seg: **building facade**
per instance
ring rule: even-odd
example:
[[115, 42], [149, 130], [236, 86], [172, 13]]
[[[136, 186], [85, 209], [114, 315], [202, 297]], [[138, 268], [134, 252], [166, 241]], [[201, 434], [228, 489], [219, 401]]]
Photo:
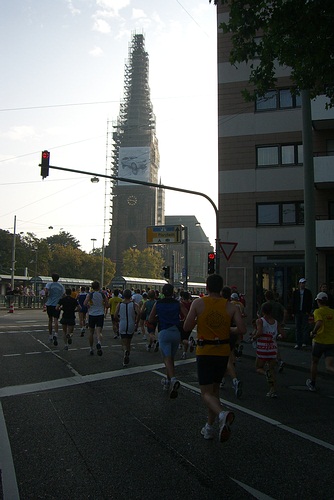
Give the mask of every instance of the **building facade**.
[[[237, 67], [231, 66], [228, 59], [231, 47], [231, 34], [224, 35], [218, 28], [218, 116], [219, 180], [219, 236], [221, 241], [238, 243], [230, 259], [221, 265], [227, 284], [236, 284], [239, 290], [246, 295], [248, 318], [252, 318], [263, 298], [263, 290], [272, 289], [288, 310], [292, 292], [305, 270], [304, 181], [301, 97], [292, 93], [288, 68], [277, 68], [277, 86], [255, 102], [246, 102], [240, 93], [243, 89], [248, 88], [249, 68], [248, 64], [241, 64]], [[320, 97], [312, 101], [312, 127], [314, 159], [314, 184], [316, 251], [314, 258], [318, 285], [326, 281], [333, 290], [334, 281], [334, 109], [325, 110], [325, 99]], [[217, 4], [217, 24], [228, 20], [228, 7]]]
[[[112, 166], [111, 171], [112, 175], [126, 179], [159, 184], [159, 166], [160, 162], [155, 120], [153, 109], [150, 99], [149, 76], [149, 62], [148, 55], [145, 49], [145, 42], [143, 34], [134, 34], [130, 45], [128, 62], [125, 67], [124, 100], [120, 107], [120, 113], [116, 123], [114, 124]], [[152, 225], [159, 225], [164, 224], [164, 208], [165, 202], [164, 191], [158, 188], [121, 181], [113, 181], [111, 188], [110, 217], [111, 222], [110, 235], [110, 241], [106, 249], [106, 256], [116, 263], [116, 271], [117, 275], [122, 275], [122, 256], [124, 251], [130, 248], [136, 248], [141, 251], [147, 247], [146, 240], [146, 227]]]
[[[183, 225], [185, 229], [184, 234], [183, 243], [179, 244], [175, 244], [165, 245], [164, 254], [165, 264], [171, 267], [171, 279], [176, 283], [182, 283], [185, 281], [186, 269], [187, 268], [188, 281], [193, 282], [205, 282], [207, 276], [208, 258], [208, 253], [213, 251], [213, 247], [197, 219], [194, 215], [166, 215], [165, 220], [166, 224], [172, 226]], [[185, 245], [189, 246], [186, 251]]]

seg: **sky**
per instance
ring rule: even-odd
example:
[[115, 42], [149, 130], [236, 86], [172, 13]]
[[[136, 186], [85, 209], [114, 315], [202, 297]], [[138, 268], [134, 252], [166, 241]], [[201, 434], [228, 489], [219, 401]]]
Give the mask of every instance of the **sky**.
[[[110, 159], [112, 125], [117, 119], [123, 94], [125, 64], [128, 60], [131, 38], [134, 33], [144, 33], [146, 50], [149, 56], [149, 82], [160, 154], [160, 179], [163, 184], [205, 193], [217, 204], [218, 192], [216, 10], [207, 0], [4, 0], [0, 24], [1, 82], [0, 105], [0, 176], [1, 196], [0, 228], [12, 232], [16, 215], [16, 233], [32, 233], [42, 239], [65, 230], [79, 240], [82, 250], [89, 251], [109, 242], [109, 190], [103, 179], [93, 184], [89, 175], [50, 170], [50, 175], [43, 181], [40, 176], [41, 150], [50, 150], [50, 165], [105, 175]], [[209, 202], [200, 196], [166, 191], [166, 215], [195, 215], [213, 245], [215, 237], [215, 213]]]

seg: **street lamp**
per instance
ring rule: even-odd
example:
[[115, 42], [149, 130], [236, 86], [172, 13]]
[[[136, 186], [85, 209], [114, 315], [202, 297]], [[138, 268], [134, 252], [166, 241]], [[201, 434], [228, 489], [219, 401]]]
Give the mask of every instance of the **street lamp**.
[[93, 253], [95, 249], [95, 242], [98, 240], [95, 238], [91, 238], [91, 240], [93, 243], [93, 251], [92, 249]]

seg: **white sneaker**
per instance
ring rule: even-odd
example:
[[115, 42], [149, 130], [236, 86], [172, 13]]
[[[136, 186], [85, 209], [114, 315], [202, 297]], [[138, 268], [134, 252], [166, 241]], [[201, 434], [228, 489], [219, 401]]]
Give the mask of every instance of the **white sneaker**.
[[168, 391], [170, 387], [170, 380], [166, 379], [168, 378], [164, 378], [162, 379], [161, 380], [161, 385], [163, 386], [163, 390], [166, 391]]
[[177, 398], [178, 394], [178, 390], [180, 387], [180, 383], [178, 380], [174, 379], [172, 379], [170, 385], [170, 393], [169, 395], [171, 399], [173, 399]]
[[236, 397], [239, 398], [241, 397], [242, 393], [242, 382], [240, 380], [236, 380], [235, 384], [234, 382], [233, 384], [235, 392]]
[[311, 379], [307, 379], [306, 381], [306, 385], [311, 392], [316, 392], [316, 388], [314, 384], [312, 383]]
[[185, 360], [187, 356], [186, 353], [187, 352], [183, 352], [181, 356], [181, 360]]
[[230, 427], [231, 426], [235, 418], [234, 412], [226, 411], [225, 412], [221, 412], [219, 419], [219, 440], [220, 442], [224, 442], [228, 440], [230, 436], [231, 432]]
[[208, 440], [212, 440], [214, 437], [214, 430], [211, 425], [210, 427], [207, 423], [201, 430], [201, 434], [204, 438], [204, 439]]

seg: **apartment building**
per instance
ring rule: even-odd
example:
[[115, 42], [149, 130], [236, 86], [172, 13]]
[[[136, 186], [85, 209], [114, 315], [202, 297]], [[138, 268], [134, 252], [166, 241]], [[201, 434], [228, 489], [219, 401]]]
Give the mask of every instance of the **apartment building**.
[[[263, 290], [273, 289], [288, 310], [292, 292], [305, 272], [304, 182], [301, 97], [292, 93], [288, 68], [277, 68], [277, 86], [255, 102], [246, 102], [240, 92], [248, 87], [249, 67], [246, 63], [234, 68], [228, 61], [231, 45], [231, 35], [224, 35], [218, 28], [218, 124], [219, 172], [219, 235], [221, 241], [237, 243], [235, 250], [228, 260], [221, 259], [221, 267], [227, 284], [236, 284], [239, 290], [246, 295], [248, 319], [252, 318], [263, 298]], [[323, 282], [328, 282], [330, 289], [334, 288], [334, 109], [325, 110], [326, 99], [322, 96], [312, 101], [312, 128], [314, 159], [314, 194], [315, 206], [316, 254], [314, 258], [318, 286]], [[227, 6], [217, 5], [217, 26], [228, 18]]]

